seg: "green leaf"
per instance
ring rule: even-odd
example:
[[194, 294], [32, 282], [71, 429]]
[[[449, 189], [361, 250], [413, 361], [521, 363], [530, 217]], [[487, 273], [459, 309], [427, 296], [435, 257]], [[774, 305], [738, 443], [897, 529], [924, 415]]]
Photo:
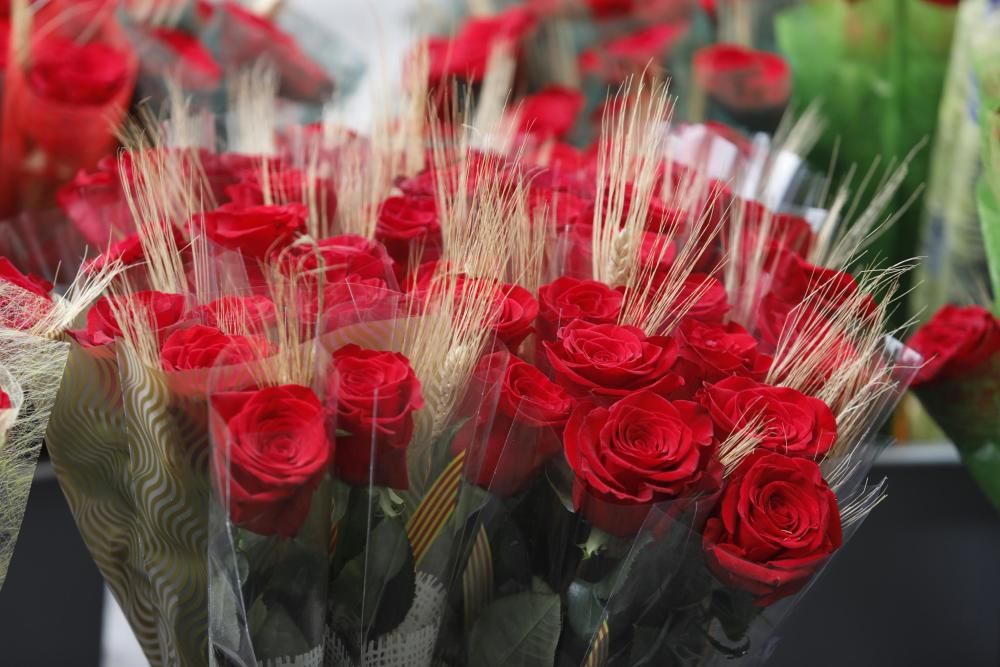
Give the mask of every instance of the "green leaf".
[[559, 595], [529, 592], [498, 599], [485, 608], [469, 634], [468, 643], [469, 664], [479, 667], [507, 667], [514, 664], [520, 667], [552, 667], [561, 629], [561, 605]]
[[301, 655], [311, 649], [298, 627], [289, 615], [286, 609], [280, 604], [272, 604], [270, 608], [266, 609], [266, 619], [254, 639], [255, 654], [266, 656], [284, 656]]

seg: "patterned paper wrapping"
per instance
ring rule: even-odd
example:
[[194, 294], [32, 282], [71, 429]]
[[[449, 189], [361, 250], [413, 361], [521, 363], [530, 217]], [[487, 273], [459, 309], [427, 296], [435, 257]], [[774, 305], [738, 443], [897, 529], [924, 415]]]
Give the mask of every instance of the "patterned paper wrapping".
[[204, 665], [207, 659], [206, 542], [208, 491], [205, 456], [208, 452], [204, 402], [184, 398], [171, 392], [161, 371], [149, 368], [122, 347], [117, 354], [107, 348], [86, 350], [74, 345], [47, 435], [48, 448], [58, 477], [84, 541], [130, 623], [151, 665]]
[[11, 407], [0, 411], [0, 587], [2, 587], [11, 559], [23, 517], [46, 425], [56, 399], [62, 368], [65, 363], [69, 345], [65, 343], [10, 330], [3, 330], [0, 334], [0, 388], [10, 397]]
[[923, 406], [957, 447], [967, 468], [996, 507], [1000, 510], [1000, 351], [980, 366], [977, 372], [962, 377], [920, 386], [916, 392]]

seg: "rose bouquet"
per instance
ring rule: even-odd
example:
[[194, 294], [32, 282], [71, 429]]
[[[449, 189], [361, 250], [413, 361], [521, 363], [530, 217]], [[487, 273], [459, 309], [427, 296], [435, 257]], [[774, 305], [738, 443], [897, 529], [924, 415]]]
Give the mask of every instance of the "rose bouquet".
[[[848, 232], [839, 225], [849, 195], [841, 188], [816, 224], [766, 207], [775, 155], [757, 161], [715, 132], [670, 127], [666, 92], [636, 82], [610, 104], [593, 151], [576, 151], [511, 128], [491, 55], [473, 117], [455, 117], [435, 105], [441, 90], [428, 87], [429, 57], [414, 62], [398, 117], [380, 116], [367, 138], [333, 126], [276, 128], [267, 85], [239, 99], [225, 154], [151, 125], [115, 161], [106, 163], [103, 193], [125, 204], [102, 254], [84, 266], [108, 288], [67, 339], [68, 361], [46, 435], [52, 462], [82, 535], [152, 664], [409, 665], [697, 664], [762, 651], [768, 631], [882, 496], [863, 482], [876, 452], [873, 431], [909, 380], [912, 355], [885, 336], [885, 320], [902, 267], [845, 273], [879, 225], [880, 210], [869, 208]], [[168, 127], [191, 127], [177, 103]], [[906, 175], [901, 171], [886, 181], [885, 202]]]

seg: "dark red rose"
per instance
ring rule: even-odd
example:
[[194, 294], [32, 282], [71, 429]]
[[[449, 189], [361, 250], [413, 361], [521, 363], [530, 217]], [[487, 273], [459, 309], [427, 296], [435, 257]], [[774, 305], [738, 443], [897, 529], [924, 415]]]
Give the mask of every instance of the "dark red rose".
[[403, 196], [390, 196], [380, 206], [375, 238], [384, 245], [388, 253], [403, 270], [404, 276], [412, 258], [422, 261], [432, 261], [440, 256], [442, 240], [440, 224], [434, 197]]
[[577, 279], [568, 277], [561, 277], [539, 289], [539, 335], [546, 340], [553, 340], [559, 328], [575, 320], [581, 320], [592, 323], [616, 323], [623, 305], [623, 289], [614, 289], [598, 281]]
[[717, 382], [732, 376], [745, 376], [760, 381], [764, 379], [772, 361], [770, 357], [759, 352], [757, 342], [743, 327], [734, 322], [724, 324], [708, 324], [694, 320], [683, 320], [680, 326], [679, 372], [685, 377], [684, 395], [691, 398], [704, 382]]
[[648, 390], [661, 395], [666, 395], [684, 385], [684, 379], [674, 371], [678, 353], [677, 343], [670, 338], [658, 336], [648, 337], [636, 327], [607, 324], [591, 324], [577, 319], [560, 329], [554, 342], [544, 342], [546, 355], [553, 369], [556, 381], [576, 396], [608, 403], [637, 390]]
[[195, 314], [200, 317], [206, 325], [230, 331], [246, 331], [260, 333], [274, 322], [276, 314], [274, 303], [264, 295], [240, 296], [228, 295], [215, 300], [198, 308]]
[[74, 337], [84, 346], [96, 346], [109, 344], [122, 335], [122, 329], [117, 317], [117, 312], [128, 312], [131, 319], [145, 318], [153, 331], [161, 334], [168, 328], [180, 322], [185, 312], [185, 299], [183, 295], [166, 293], [155, 291], [141, 291], [124, 297], [106, 296], [97, 300], [87, 313], [87, 325], [85, 330], [74, 332]]
[[676, 307], [686, 304], [696, 294], [700, 294], [692, 306], [687, 309], [684, 315], [686, 319], [695, 320], [707, 323], [721, 323], [730, 308], [726, 291], [724, 286], [717, 278], [704, 274], [692, 273], [685, 280], [680, 293], [676, 302]]
[[694, 54], [693, 63], [695, 80], [702, 90], [728, 107], [740, 109], [758, 109], [782, 106], [789, 100], [791, 85], [791, 72], [787, 62], [776, 54], [755, 50], [732, 44], [720, 43], [700, 49]]
[[757, 332], [764, 343], [771, 346], [776, 346], [791, 316], [796, 319], [790, 321], [802, 323], [806, 317], [831, 316], [836, 312], [845, 308], [851, 308], [858, 317], [866, 317], [875, 313], [876, 305], [870, 295], [862, 294], [854, 277], [845, 272], [812, 265], [791, 252], [779, 251], [776, 256], [769, 290], [762, 300], [757, 313]]
[[13, 285], [36, 296], [41, 297], [47, 301], [51, 301], [51, 293], [53, 286], [51, 283], [31, 274], [25, 274], [19, 271], [9, 259], [5, 257], [0, 257], [0, 281]]
[[914, 381], [916, 385], [960, 377], [983, 365], [1000, 350], [1000, 320], [981, 306], [961, 306], [946, 305], [937, 312], [932, 319], [923, 326], [909, 339], [908, 344], [924, 358], [924, 363]]
[[515, 46], [535, 27], [535, 18], [532, 12], [523, 7], [513, 7], [496, 15], [473, 17], [460, 27], [453, 39], [435, 37], [428, 40], [430, 59], [429, 77], [432, 85], [436, 85], [450, 78], [460, 78], [472, 83], [481, 81], [485, 74], [489, 58], [495, 47], [505, 43]]
[[209, 51], [196, 37], [178, 29], [163, 27], [150, 30], [150, 37], [170, 53], [175, 59], [170, 68], [175, 76], [179, 77], [180, 84], [186, 89], [198, 91], [212, 91], [220, 84], [223, 74], [222, 68]]
[[711, 420], [698, 404], [685, 401], [669, 401], [651, 392], [641, 391], [626, 396], [608, 408], [584, 404], [574, 411], [565, 429], [564, 448], [566, 459], [576, 476], [573, 493], [574, 503], [587, 519], [601, 530], [623, 537], [637, 533], [654, 504], [717, 488], [721, 474], [721, 467], [716, 458], [717, 445], [713, 437]]
[[423, 407], [421, 386], [406, 357], [397, 353], [364, 349], [354, 344], [341, 347], [333, 356], [335, 373], [331, 374], [331, 394], [337, 397], [337, 431], [350, 434], [337, 436], [337, 474], [347, 483], [358, 486], [374, 485], [400, 489], [409, 488], [406, 454], [413, 432], [413, 413]]
[[728, 479], [715, 515], [707, 521], [703, 538], [703, 549], [708, 567], [721, 582], [732, 588], [753, 593], [757, 605], [766, 606], [801, 589], [842, 542], [842, 528], [836, 496], [824, 480], [818, 466], [812, 461], [759, 450], [746, 458]]
[[162, 345], [160, 357], [163, 368], [167, 371], [183, 371], [212, 368], [217, 365], [232, 365], [255, 361], [267, 355], [272, 350], [267, 340], [259, 336], [228, 335], [215, 327], [197, 325], [184, 329], [180, 329], [167, 336]]
[[571, 130], [584, 103], [583, 94], [578, 90], [566, 87], [553, 85], [545, 88], [537, 93], [523, 97], [518, 108], [519, 129], [523, 132], [548, 138], [562, 138]]
[[539, 311], [538, 303], [528, 290], [518, 285], [499, 285], [495, 291], [495, 300], [497, 305], [492, 326], [494, 332], [499, 340], [505, 344], [509, 350], [516, 352], [525, 338], [534, 331], [533, 325]]
[[129, 81], [128, 61], [124, 53], [104, 43], [92, 42], [81, 44], [56, 36], [49, 36], [34, 49], [27, 79], [34, 92], [41, 97], [68, 105], [102, 105], [112, 100]]
[[715, 424], [717, 437], [723, 442], [731, 435], [747, 429], [757, 437], [757, 447], [787, 455], [821, 459], [837, 441], [837, 423], [832, 411], [823, 401], [790, 388], [768, 386], [748, 377], [733, 376], [706, 386], [700, 394], [700, 400], [709, 411]]
[[590, 12], [595, 18], [602, 19], [627, 16], [631, 15], [635, 8], [635, 0], [584, 0]]
[[499, 383], [499, 395], [495, 414], [484, 406], [474, 405], [476, 416], [465, 423], [452, 442], [453, 455], [467, 449], [465, 474], [473, 483], [498, 495], [509, 496], [520, 492], [538, 474], [544, 463], [561, 451], [561, 430], [571, 413], [574, 403], [568, 393], [531, 365], [504, 351], [482, 357], [473, 375], [469, 394], [480, 400], [485, 396], [494, 396], [490, 388]]
[[259, 534], [293, 537], [299, 532], [309, 513], [313, 493], [325, 474], [334, 450], [326, 434], [324, 408], [311, 389], [297, 385], [283, 385], [251, 391], [218, 393], [211, 397], [211, 405], [221, 424], [216, 425], [215, 469], [222, 496], [228, 498], [230, 517], [234, 524]]
[[[240, 206], [249, 207], [271, 204], [302, 204], [315, 209], [318, 215], [325, 219], [333, 219], [337, 209], [337, 201], [336, 190], [331, 180], [314, 177], [311, 184], [307, 175], [301, 170], [269, 165], [243, 171], [238, 182], [226, 187], [225, 191], [231, 202]], [[268, 173], [265, 187], [263, 171], [266, 167]]]
[[294, 204], [263, 206], [240, 206], [236, 204], [225, 204], [214, 211], [203, 214], [203, 220], [206, 236], [212, 241], [227, 249], [239, 251], [249, 258], [264, 258], [271, 251], [279, 250], [290, 243], [296, 236], [304, 230], [307, 213], [306, 207], [301, 204]]

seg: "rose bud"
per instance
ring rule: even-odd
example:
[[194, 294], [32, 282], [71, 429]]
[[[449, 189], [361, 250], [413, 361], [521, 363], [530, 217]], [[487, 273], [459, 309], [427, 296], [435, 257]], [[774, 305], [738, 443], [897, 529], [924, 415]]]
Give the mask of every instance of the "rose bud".
[[980, 306], [962, 306], [946, 305], [938, 311], [930, 321], [922, 327], [910, 338], [908, 345], [923, 356], [925, 363], [917, 374], [914, 385], [922, 384], [959, 377], [985, 365], [1000, 349], [1000, 320]]
[[212, 368], [217, 365], [234, 365], [253, 362], [268, 355], [272, 349], [267, 340], [259, 336], [227, 335], [218, 328], [201, 325], [196, 325], [191, 327], [174, 331], [164, 340], [160, 355], [161, 363], [165, 371], [183, 371]]
[[299, 532], [309, 513], [313, 493], [325, 474], [332, 455], [332, 446], [327, 438], [323, 406], [310, 388], [296, 385], [284, 385], [245, 392], [218, 393], [211, 397], [211, 407], [223, 424], [216, 424], [215, 467], [221, 495], [228, 498], [230, 517], [234, 524], [262, 535], [293, 537]]
[[87, 313], [86, 330], [72, 332], [75, 339], [83, 346], [90, 347], [111, 344], [123, 333], [118, 317], [118, 313], [124, 312], [129, 314], [129, 319], [138, 320], [145, 317], [147, 325], [156, 333], [162, 335], [165, 330], [181, 321], [185, 311], [185, 299], [183, 295], [166, 293], [155, 291], [142, 291], [126, 296], [105, 296], [97, 300]]
[[677, 343], [670, 338], [658, 336], [648, 337], [636, 327], [607, 324], [591, 324], [577, 320], [559, 330], [555, 342], [544, 342], [547, 358], [553, 369], [556, 381], [575, 396], [592, 399], [601, 402], [611, 402], [632, 392], [644, 389], [665, 396], [684, 385], [684, 379], [674, 371], [678, 353]]
[[817, 464], [812, 461], [764, 451], [756, 451], [748, 456], [728, 479], [714, 516], [708, 519], [703, 536], [703, 549], [708, 569], [726, 586], [754, 594], [757, 606], [766, 606], [801, 589], [815, 572], [842, 543], [841, 521], [836, 496], [826, 483]]
[[567, 462], [576, 475], [573, 491], [574, 504], [595, 527], [621, 537], [631, 536], [638, 532], [654, 504], [718, 488], [722, 468], [716, 458], [717, 445], [713, 437], [711, 420], [700, 405], [686, 401], [669, 401], [651, 392], [641, 391], [626, 396], [608, 408], [585, 404], [575, 409], [565, 428], [564, 449]]
[[240, 206], [236, 204], [226, 204], [213, 211], [202, 215], [206, 236], [212, 241], [227, 249], [238, 251], [248, 258], [264, 259], [271, 251], [279, 250], [287, 245], [300, 233], [304, 231], [307, 211], [303, 204], [294, 204], [263, 206]]
[[414, 430], [413, 413], [423, 407], [421, 386], [406, 357], [398, 353], [370, 350], [351, 344], [338, 349], [333, 356], [334, 371], [330, 377], [330, 395], [337, 398], [337, 432], [349, 434], [337, 436], [337, 474], [343, 481], [356, 486], [377, 485], [405, 491], [409, 487], [406, 454]]
[[465, 475], [474, 484], [501, 496], [510, 496], [522, 491], [535, 477], [545, 463], [560, 451], [562, 429], [570, 415], [574, 402], [567, 392], [550, 380], [536, 368], [506, 352], [500, 352], [482, 357], [473, 375], [469, 394], [481, 403], [484, 396], [492, 396], [491, 387], [499, 382], [499, 395], [495, 413], [484, 405], [473, 405], [476, 416], [465, 423], [452, 441], [452, 453], [457, 455], [462, 449], [467, 451]]
[[709, 411], [715, 424], [717, 438], [723, 442], [731, 435], [749, 429], [758, 439], [758, 448], [793, 456], [821, 459], [837, 441], [837, 423], [832, 411], [823, 401], [790, 388], [768, 386], [748, 377], [735, 376], [705, 386], [699, 395], [699, 400]]

